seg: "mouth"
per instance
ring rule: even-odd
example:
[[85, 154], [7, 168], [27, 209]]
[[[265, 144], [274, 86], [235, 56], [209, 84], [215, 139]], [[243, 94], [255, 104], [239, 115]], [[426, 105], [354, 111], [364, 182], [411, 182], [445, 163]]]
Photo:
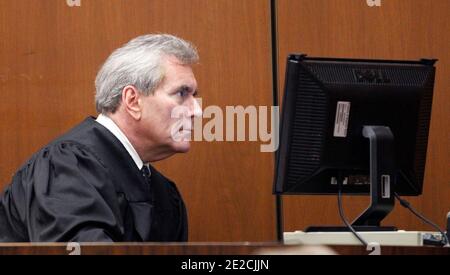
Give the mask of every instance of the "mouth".
[[192, 128], [189, 128], [181, 127], [179, 131], [180, 132], [192, 132]]
[[171, 134], [172, 138], [175, 142], [181, 142], [192, 141], [193, 125], [190, 120], [178, 120], [180, 121], [176, 121], [171, 130]]
[[189, 141], [191, 140], [192, 130], [191, 128], [186, 128], [182, 127], [181, 129], [180, 127], [179, 134], [182, 142], [183, 141]]

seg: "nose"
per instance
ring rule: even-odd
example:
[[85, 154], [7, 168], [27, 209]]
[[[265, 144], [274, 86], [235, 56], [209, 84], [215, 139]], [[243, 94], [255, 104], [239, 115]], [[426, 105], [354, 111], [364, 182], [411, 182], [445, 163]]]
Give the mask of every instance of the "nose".
[[189, 108], [190, 110], [190, 116], [193, 117], [201, 117], [203, 112], [202, 110], [201, 103], [201, 98], [197, 98], [193, 97], [191, 99], [191, 103]]

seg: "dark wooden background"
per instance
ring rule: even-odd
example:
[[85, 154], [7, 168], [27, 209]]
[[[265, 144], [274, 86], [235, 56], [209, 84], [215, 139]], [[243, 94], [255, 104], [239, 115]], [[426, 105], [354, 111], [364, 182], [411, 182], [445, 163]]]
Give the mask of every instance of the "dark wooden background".
[[[65, 0], [38, 1], [30, 0], [0, 0], [0, 152], [0, 190], [8, 184], [14, 172], [33, 152], [89, 115], [96, 115], [94, 105], [94, 78], [99, 67], [111, 51], [136, 36], [148, 33], [172, 33], [194, 42], [198, 48], [202, 60], [195, 70], [204, 106], [215, 105], [222, 107], [240, 105], [270, 106], [272, 102], [269, 0], [109, 0], [81, 1], [81, 7], [68, 7]], [[417, 59], [423, 57], [438, 57], [436, 82], [423, 197], [411, 198], [412, 205], [443, 227], [445, 214], [450, 210], [449, 94], [450, 78], [450, 53], [449, 48], [450, 0], [383, 0], [381, 7], [369, 8], [364, 0], [278, 0], [279, 34], [279, 76], [283, 80], [285, 56], [290, 52], [303, 52], [309, 55], [392, 59]], [[190, 153], [174, 157], [154, 164], [166, 175], [176, 181], [185, 199], [189, 211], [190, 241], [266, 241], [275, 239], [275, 219], [274, 198], [272, 194], [273, 154], [259, 152], [260, 142], [195, 142]], [[339, 224], [335, 197], [311, 196], [285, 198], [285, 230], [301, 229], [310, 224]], [[398, 205], [386, 222], [408, 230], [428, 228]], [[363, 210], [368, 202], [366, 198], [349, 197], [345, 201], [346, 212], [350, 218]]]

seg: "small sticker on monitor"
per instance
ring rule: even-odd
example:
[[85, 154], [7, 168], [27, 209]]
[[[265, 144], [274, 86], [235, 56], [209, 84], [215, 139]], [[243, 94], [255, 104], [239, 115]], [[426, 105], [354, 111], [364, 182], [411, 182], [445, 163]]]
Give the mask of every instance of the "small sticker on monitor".
[[350, 108], [351, 103], [346, 101], [338, 101], [337, 104], [335, 121], [334, 130], [334, 136], [337, 137], [346, 137], [347, 135], [348, 122], [349, 118]]

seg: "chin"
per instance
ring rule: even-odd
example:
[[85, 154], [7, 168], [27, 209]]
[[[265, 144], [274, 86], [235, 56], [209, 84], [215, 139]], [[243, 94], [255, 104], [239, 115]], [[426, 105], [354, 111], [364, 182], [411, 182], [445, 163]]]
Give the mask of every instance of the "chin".
[[182, 142], [177, 142], [173, 147], [174, 151], [178, 153], [185, 153], [189, 151], [190, 149], [190, 142], [186, 141]]

